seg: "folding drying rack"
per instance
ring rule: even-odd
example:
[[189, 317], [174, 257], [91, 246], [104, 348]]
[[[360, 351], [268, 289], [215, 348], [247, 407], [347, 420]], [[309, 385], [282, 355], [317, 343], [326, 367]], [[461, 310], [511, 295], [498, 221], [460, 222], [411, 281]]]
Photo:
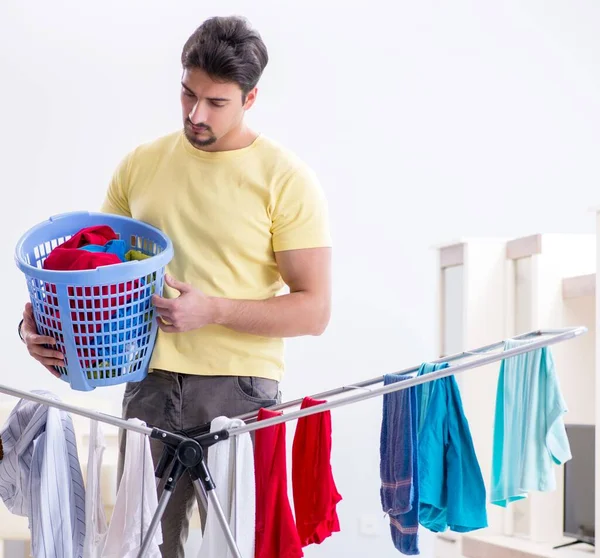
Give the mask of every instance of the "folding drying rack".
[[[204, 456], [206, 448], [229, 438], [285, 422], [386, 394], [503, 360], [517, 355], [568, 340], [587, 332], [586, 327], [572, 327], [560, 329], [537, 330], [510, 338], [527, 342], [517, 347], [505, 349], [505, 340], [429, 362], [434, 363], [450, 363], [448, 367], [416, 377], [420, 365], [395, 373], [414, 376], [403, 381], [376, 388], [370, 387], [383, 382], [383, 376], [312, 395], [315, 400], [338, 396], [342, 397], [300, 410], [288, 412], [272, 418], [256, 421], [257, 413], [249, 413], [236, 418], [242, 419], [246, 425], [210, 433], [210, 423], [184, 432], [171, 432], [158, 428], [134, 424], [114, 416], [86, 409], [27, 392], [0, 385], [0, 392], [23, 399], [30, 400], [148, 436], [162, 442], [165, 446], [163, 453], [155, 469], [155, 476], [162, 479], [164, 475], [168, 475], [158, 506], [143, 540], [138, 557], [142, 558], [150, 545], [168, 502], [179, 479], [186, 470], [191, 474], [195, 490], [206, 510], [209, 502], [217, 515], [232, 554], [236, 558], [248, 558], [241, 555], [215, 490], [215, 486]], [[282, 411], [301, 405], [303, 398], [273, 406], [269, 409]]]

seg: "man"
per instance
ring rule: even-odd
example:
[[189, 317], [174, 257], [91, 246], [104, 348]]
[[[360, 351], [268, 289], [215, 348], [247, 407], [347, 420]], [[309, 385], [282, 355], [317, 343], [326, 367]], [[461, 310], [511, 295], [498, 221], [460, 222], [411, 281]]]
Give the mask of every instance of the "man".
[[[280, 401], [279, 384], [284, 371], [283, 338], [323, 333], [330, 318], [331, 245], [326, 202], [318, 182], [304, 163], [278, 144], [248, 128], [243, 117], [257, 99], [257, 84], [268, 61], [267, 50], [259, 34], [241, 17], [219, 17], [206, 20], [186, 42], [182, 54], [181, 100], [184, 128], [138, 148], [126, 155], [112, 178], [103, 206], [103, 212], [119, 214], [149, 222], [171, 236], [176, 254], [168, 267], [164, 297], [154, 296], [160, 329], [147, 378], [126, 386], [123, 402], [123, 418], [137, 417], [156, 427], [172, 430], [189, 429], [221, 415], [233, 417]], [[182, 556], [195, 494], [187, 474], [179, 481], [163, 517], [162, 555], [171, 558]], [[26, 306], [21, 332], [30, 354], [49, 369], [62, 361], [62, 354], [42, 346], [53, 340], [37, 335], [30, 306]], [[165, 446], [152, 440], [155, 463]], [[125, 436], [121, 438], [121, 470]], [[286, 294], [279, 293], [286, 284], [290, 291]]]

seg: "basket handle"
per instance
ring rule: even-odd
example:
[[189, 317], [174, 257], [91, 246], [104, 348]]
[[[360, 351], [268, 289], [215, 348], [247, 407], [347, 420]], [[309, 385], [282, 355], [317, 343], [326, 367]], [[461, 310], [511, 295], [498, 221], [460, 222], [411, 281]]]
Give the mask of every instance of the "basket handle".
[[63, 213], [59, 214], [49, 217], [49, 221], [53, 222], [58, 221], [64, 218], [68, 218], [76, 216], [90, 216], [90, 212], [88, 211], [73, 211], [71, 212]]

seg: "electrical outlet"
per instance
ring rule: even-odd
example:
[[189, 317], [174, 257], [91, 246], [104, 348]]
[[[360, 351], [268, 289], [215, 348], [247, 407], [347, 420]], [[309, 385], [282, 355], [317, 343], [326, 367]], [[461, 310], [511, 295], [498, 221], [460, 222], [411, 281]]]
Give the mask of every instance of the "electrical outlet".
[[368, 536], [376, 536], [378, 531], [378, 524], [377, 519], [374, 515], [370, 514], [365, 514], [360, 517], [359, 524], [359, 531], [361, 535]]

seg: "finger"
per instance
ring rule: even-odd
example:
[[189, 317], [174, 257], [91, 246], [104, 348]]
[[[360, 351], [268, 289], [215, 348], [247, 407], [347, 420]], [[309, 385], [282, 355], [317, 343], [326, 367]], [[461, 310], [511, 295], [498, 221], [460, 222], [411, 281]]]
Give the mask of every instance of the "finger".
[[163, 309], [168, 309], [172, 307], [174, 305], [175, 301], [174, 299], [167, 299], [158, 295], [153, 295], [152, 300], [153, 303], [155, 307]]
[[35, 321], [33, 314], [24, 314], [23, 316], [23, 320], [24, 326], [28, 329], [37, 333], [37, 329]]
[[58, 378], [62, 377], [60, 376], [62, 375], [50, 366], [44, 364], [44, 367], [54, 376]]
[[28, 323], [34, 323], [34, 317], [32, 308], [30, 304], [28, 304], [29, 308], [28, 309], [27, 305], [23, 313], [23, 320]]
[[157, 310], [156, 312], [158, 317], [160, 317], [164, 320], [168, 321], [172, 323], [174, 320], [174, 316], [173, 318], [174, 311], [170, 310], [158, 309]]
[[167, 285], [183, 293], [188, 292], [192, 287], [188, 284], [180, 281], [167, 274], [166, 273], [165, 278]]
[[61, 361], [64, 360], [64, 354], [58, 351], [53, 350], [45, 348], [41, 346], [35, 346], [30, 349], [30, 354], [35, 357], [48, 358]]
[[27, 344], [38, 345], [49, 345], [56, 346], [56, 341], [53, 337], [35, 334], [30, 334], [27, 339]]
[[39, 363], [44, 365], [47, 369], [50, 366], [57, 366], [61, 367], [65, 365], [64, 361], [53, 358], [36, 358], [36, 359]]
[[173, 325], [169, 324], [166, 324], [161, 318], [157, 318], [158, 325], [160, 329], [164, 332], [169, 333], [175, 333], [179, 331], [177, 327]]

